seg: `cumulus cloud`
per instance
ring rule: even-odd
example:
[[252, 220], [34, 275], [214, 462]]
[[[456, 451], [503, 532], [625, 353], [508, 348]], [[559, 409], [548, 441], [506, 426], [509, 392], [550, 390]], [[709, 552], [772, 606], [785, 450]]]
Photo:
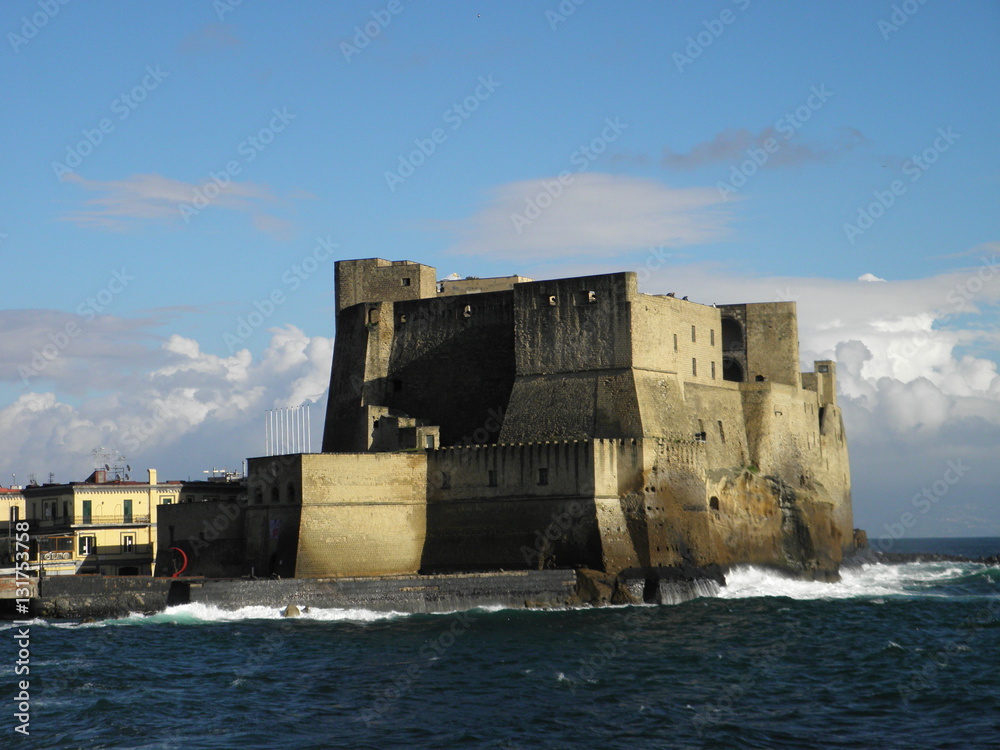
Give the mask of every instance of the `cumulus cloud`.
[[878, 277], [871, 273], [865, 273], [858, 277], [858, 281], [867, 282], [884, 282], [887, 280], [882, 278]]
[[720, 205], [725, 201], [714, 188], [672, 188], [657, 181], [597, 173], [580, 173], [561, 180], [557, 177], [506, 184], [495, 190], [488, 203], [470, 218], [449, 226], [459, 237], [451, 251], [458, 253], [528, 259], [604, 255], [610, 252], [653, 245], [670, 247], [708, 243], [729, 237], [731, 214]]
[[[0, 452], [6, 473], [32, 471], [43, 477], [55, 471], [58, 481], [81, 480], [90, 470], [91, 449], [100, 444], [122, 450], [134, 466], [162, 468], [166, 478], [178, 478], [201, 471], [205, 462], [237, 468], [243, 458], [263, 453], [263, 413], [272, 408], [313, 403], [314, 446], [318, 447], [333, 348], [332, 339], [308, 336], [294, 325], [270, 329], [270, 344], [257, 361], [246, 349], [225, 358], [202, 351], [198, 341], [178, 335], [171, 336], [145, 360], [150, 364], [117, 378], [117, 387], [111, 392], [93, 391], [70, 403], [57, 391], [28, 391], [0, 411]], [[116, 369], [122, 364], [90, 362], [104, 373]]]

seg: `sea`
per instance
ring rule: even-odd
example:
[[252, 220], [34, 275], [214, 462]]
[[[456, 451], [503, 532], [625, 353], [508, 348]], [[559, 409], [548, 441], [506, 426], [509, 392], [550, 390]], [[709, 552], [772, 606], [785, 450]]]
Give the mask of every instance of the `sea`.
[[[217, 748], [226, 750], [260, 748], [874, 748], [969, 750], [1000, 747], [1000, 568], [971, 563], [924, 562], [845, 569], [838, 584], [791, 580], [760, 568], [730, 570], [725, 587], [678, 604], [536, 611], [485, 609], [432, 615], [325, 609], [287, 620], [275, 609], [252, 607], [233, 612], [196, 605], [174, 607], [161, 614], [85, 623], [33, 620], [26, 626], [0, 625], [7, 640], [4, 684], [6, 709], [0, 748]], [[1000, 552], [1000, 539], [901, 539], [892, 550], [986, 557]], [[15, 730], [18, 720], [17, 632], [30, 630], [29, 737]]]

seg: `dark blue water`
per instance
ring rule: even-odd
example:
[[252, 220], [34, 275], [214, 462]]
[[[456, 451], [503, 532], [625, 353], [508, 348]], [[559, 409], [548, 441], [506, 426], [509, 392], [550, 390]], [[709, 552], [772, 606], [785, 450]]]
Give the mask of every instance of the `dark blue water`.
[[[0, 747], [123, 748], [902, 748], [1000, 748], [1000, 569], [970, 564], [927, 563], [848, 570], [840, 584], [796, 582], [752, 569], [734, 571], [721, 595], [676, 605], [557, 611], [476, 611], [446, 615], [380, 615], [368, 612], [321, 611], [299, 620], [282, 620], [276, 611], [255, 608], [234, 614], [190, 605], [156, 616], [82, 625], [36, 622], [31, 625], [31, 738], [14, 735], [9, 717]], [[13, 698], [13, 631], [7, 628], [6, 695]], [[950, 540], [960, 554], [973, 554], [961, 541]]]

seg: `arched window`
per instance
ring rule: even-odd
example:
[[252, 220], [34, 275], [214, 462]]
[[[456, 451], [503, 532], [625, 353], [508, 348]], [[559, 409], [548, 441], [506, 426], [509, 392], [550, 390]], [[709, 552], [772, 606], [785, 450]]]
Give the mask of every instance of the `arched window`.
[[727, 357], [723, 359], [723, 379], [727, 381], [740, 382], [744, 382], [744, 376], [742, 367], [738, 361], [732, 358]]
[[257, 488], [254, 492], [254, 504], [260, 505], [263, 504], [263, 494], [261, 489]]
[[713, 511], [719, 511], [719, 498], [715, 496], [712, 496], [709, 501], [710, 509]]
[[278, 488], [276, 486], [271, 489], [271, 501], [274, 505], [280, 503], [280, 497]]
[[742, 325], [736, 320], [729, 317], [723, 317], [721, 321], [721, 327], [722, 345], [723, 351], [727, 351], [742, 350], [746, 348]]

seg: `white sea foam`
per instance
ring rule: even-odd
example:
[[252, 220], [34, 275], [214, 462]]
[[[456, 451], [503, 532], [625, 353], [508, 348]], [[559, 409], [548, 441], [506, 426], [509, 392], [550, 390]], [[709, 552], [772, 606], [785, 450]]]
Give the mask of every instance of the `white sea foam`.
[[718, 598], [731, 599], [762, 597], [785, 597], [802, 600], [819, 599], [874, 598], [889, 596], [927, 596], [921, 591], [928, 586], [962, 577], [968, 574], [971, 566], [952, 563], [912, 563], [900, 565], [867, 564], [857, 568], [846, 568], [841, 571], [841, 581], [834, 583], [797, 580], [767, 569], [740, 566], [726, 573], [726, 585], [718, 593]]

